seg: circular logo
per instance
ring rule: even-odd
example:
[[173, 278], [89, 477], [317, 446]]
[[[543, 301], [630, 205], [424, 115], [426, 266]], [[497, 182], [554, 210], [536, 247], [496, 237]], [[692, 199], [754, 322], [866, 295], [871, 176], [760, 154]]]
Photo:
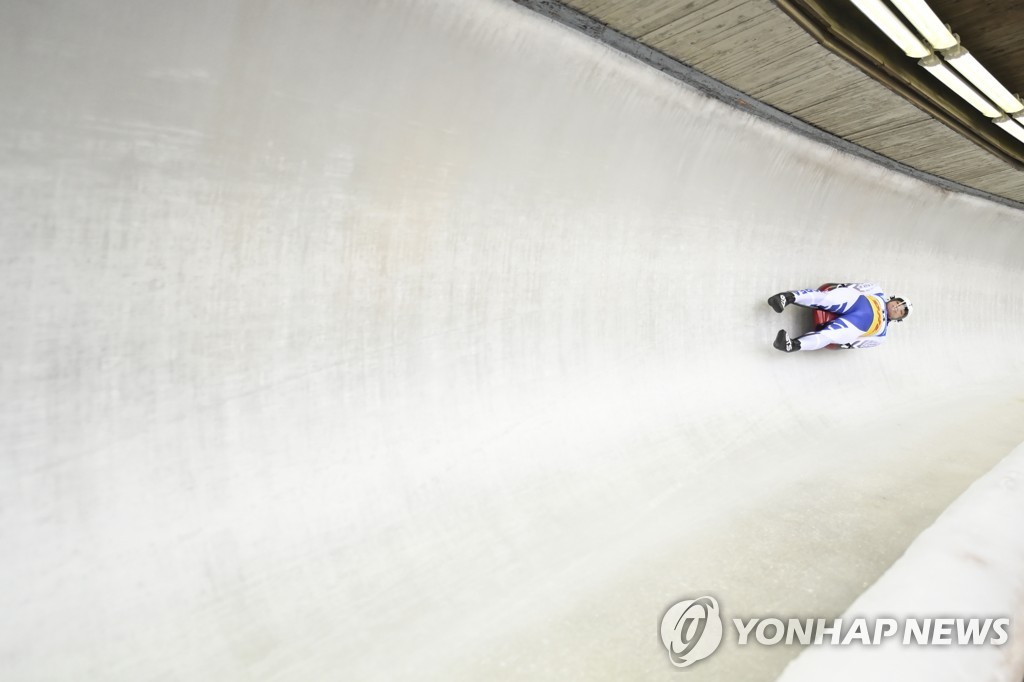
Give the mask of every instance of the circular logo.
[[713, 597], [706, 596], [679, 602], [670, 607], [663, 617], [660, 630], [662, 642], [668, 651], [670, 660], [674, 666], [684, 668], [711, 655], [720, 645], [723, 635], [723, 627], [718, 604]]

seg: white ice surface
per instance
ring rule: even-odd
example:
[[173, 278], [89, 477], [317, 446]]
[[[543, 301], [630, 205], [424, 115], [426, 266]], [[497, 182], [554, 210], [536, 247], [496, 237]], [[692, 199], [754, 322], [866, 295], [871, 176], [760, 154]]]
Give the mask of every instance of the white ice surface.
[[[978, 476], [1024, 439], [1021, 333], [1024, 328], [1024, 213], [940, 191], [820, 147], [699, 96], [667, 77], [508, 2], [486, 0], [287, 2], [111, 0], [100, 13], [68, 1], [0, 3], [0, 664], [4, 680], [679, 680], [658, 640], [658, 621], [669, 604], [688, 596], [716, 594], [727, 617], [778, 611], [838, 616]], [[769, 346], [778, 328], [806, 324], [799, 310], [776, 315], [763, 302], [771, 292], [833, 280], [874, 280], [916, 302], [915, 316], [880, 349], [785, 356]], [[773, 680], [797, 650], [724, 647], [685, 673], [689, 680]]]
[[1024, 620], [1024, 475], [1024, 445], [1020, 446], [969, 488], [927, 530], [914, 540], [904, 555], [841, 616], [846, 624], [857, 618], [892, 618], [903, 624], [908, 619], [977, 618], [983, 621], [1009, 617], [1011, 638], [1002, 644], [961, 645], [956, 624], [951, 645], [905, 646], [902, 635], [880, 638], [878, 646], [811, 646], [787, 667], [779, 682], [815, 682], [826, 679], [836, 682], [859, 682], [863, 680], [900, 680], [930, 682], [1020, 682], [1024, 677], [1024, 641], [1018, 632]]

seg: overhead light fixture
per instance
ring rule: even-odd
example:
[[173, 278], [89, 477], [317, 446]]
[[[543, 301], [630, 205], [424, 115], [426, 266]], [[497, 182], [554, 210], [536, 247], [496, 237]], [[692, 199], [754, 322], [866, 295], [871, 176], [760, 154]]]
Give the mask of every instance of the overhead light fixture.
[[996, 118], [1003, 115], [995, 106], [962, 79], [936, 56], [932, 54], [917, 63], [925, 69], [988, 118]]
[[[918, 59], [919, 64], [969, 104], [1013, 137], [1024, 143], [1024, 102], [1004, 86], [959, 43], [959, 39], [939, 18], [924, 0], [890, 0], [921, 35], [925, 41], [906, 26], [902, 20], [881, 0], [851, 0], [853, 4], [910, 57]], [[933, 49], [941, 51], [944, 61], [933, 53]], [[956, 69], [960, 76], [948, 67], [946, 63]]]
[[1024, 143], [1024, 125], [1021, 125], [1018, 121], [1006, 116], [1000, 118], [992, 121], [998, 126], [1023, 143]]
[[948, 63], [955, 68], [976, 87], [1004, 111], [1010, 115], [1024, 110], [1024, 105], [1019, 98], [1011, 93], [983, 66], [965, 49], [958, 45], [951, 49], [944, 51], [943, 55]]
[[937, 16], [924, 0], [892, 0], [893, 4], [900, 10], [934, 49], [947, 49], [956, 46], [958, 41], [949, 29]]
[[907, 56], [919, 59], [925, 57], [931, 53], [928, 47], [915, 35], [905, 25], [881, 0], [851, 0], [858, 8], [864, 14], [897, 45], [902, 49]]

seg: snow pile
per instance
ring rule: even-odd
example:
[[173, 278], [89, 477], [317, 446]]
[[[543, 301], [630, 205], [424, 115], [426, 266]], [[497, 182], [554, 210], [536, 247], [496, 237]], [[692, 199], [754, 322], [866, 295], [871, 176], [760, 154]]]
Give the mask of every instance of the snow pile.
[[903, 556], [843, 614], [843, 620], [858, 618], [926, 621], [1010, 618], [1010, 639], [1002, 644], [960, 645], [955, 624], [947, 644], [907, 644], [895, 637], [876, 646], [811, 646], [786, 668], [779, 682], [863, 680], [927, 680], [931, 682], [971, 681], [1018, 682], [1024, 677], [1024, 639], [1018, 629], [1024, 626], [1024, 443], [964, 492], [937, 520], [913, 542]]

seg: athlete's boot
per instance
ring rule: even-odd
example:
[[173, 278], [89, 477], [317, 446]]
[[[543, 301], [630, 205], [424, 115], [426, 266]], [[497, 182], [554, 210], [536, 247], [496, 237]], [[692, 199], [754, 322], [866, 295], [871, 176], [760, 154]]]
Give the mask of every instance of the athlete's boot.
[[800, 343], [799, 339], [790, 339], [790, 338], [785, 330], [780, 330], [777, 335], [773, 345], [777, 349], [784, 352], [792, 352], [800, 350]]
[[795, 295], [789, 291], [776, 294], [769, 298], [767, 302], [777, 313], [781, 313], [786, 306], [795, 303]]

